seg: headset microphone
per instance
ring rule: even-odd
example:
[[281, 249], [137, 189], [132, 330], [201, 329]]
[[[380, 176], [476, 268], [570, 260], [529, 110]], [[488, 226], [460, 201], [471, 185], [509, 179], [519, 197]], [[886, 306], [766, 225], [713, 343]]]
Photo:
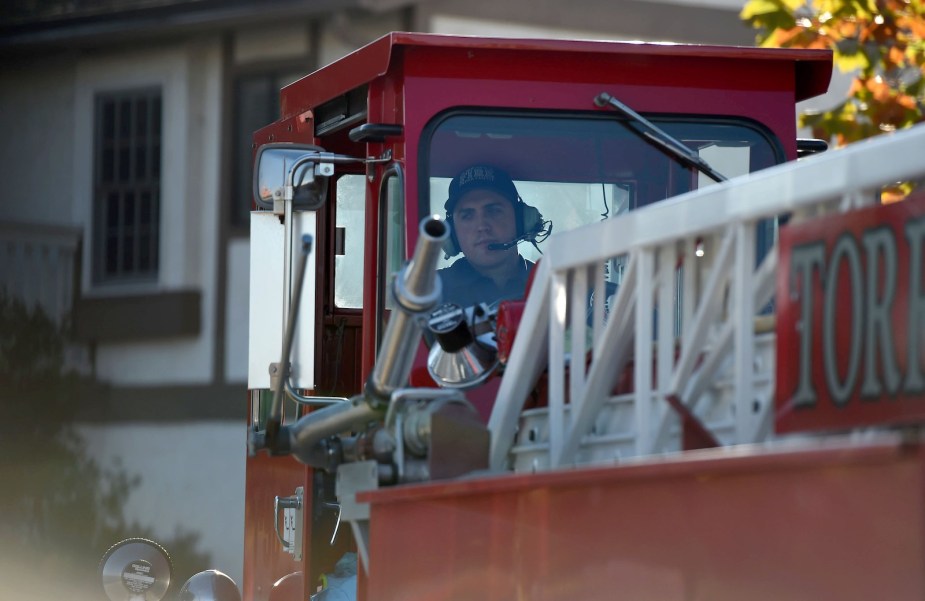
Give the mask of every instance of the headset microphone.
[[492, 243], [487, 245], [487, 250], [505, 250], [515, 246], [521, 242], [526, 240], [530, 238], [533, 233], [531, 232], [520, 236], [508, 242], [504, 243]]
[[549, 236], [552, 230], [552, 224], [548, 221], [542, 221], [542, 217], [537, 212], [538, 222], [535, 226], [521, 235], [505, 243], [492, 243], [487, 245], [487, 250], [505, 250], [515, 246], [521, 242], [526, 241], [530, 241], [538, 251], [537, 242], [542, 242]]

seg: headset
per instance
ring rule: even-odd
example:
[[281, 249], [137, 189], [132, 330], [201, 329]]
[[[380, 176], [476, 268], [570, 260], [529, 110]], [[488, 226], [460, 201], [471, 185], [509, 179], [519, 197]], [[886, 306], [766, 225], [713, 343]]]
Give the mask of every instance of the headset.
[[[513, 246], [520, 242], [529, 240], [535, 245], [539, 237], [542, 242], [548, 235], [552, 225], [544, 219], [538, 209], [525, 203], [519, 195], [516, 201], [507, 200], [512, 204], [515, 213], [516, 237], [512, 241], [499, 244], [499, 250]], [[446, 221], [450, 226], [450, 235], [442, 246], [447, 259], [462, 252], [456, 234], [451, 211], [446, 212]]]

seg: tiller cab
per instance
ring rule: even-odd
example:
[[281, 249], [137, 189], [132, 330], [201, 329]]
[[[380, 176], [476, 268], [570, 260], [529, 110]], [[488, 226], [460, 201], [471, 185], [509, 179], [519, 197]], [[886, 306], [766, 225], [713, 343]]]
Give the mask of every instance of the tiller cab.
[[[795, 104], [827, 90], [833, 61], [829, 52], [635, 43], [500, 39], [393, 33], [283, 88], [280, 119], [255, 133], [254, 210], [251, 215], [249, 393], [250, 417], [243, 597], [248, 600], [358, 597], [376, 601], [406, 599], [861, 600], [925, 599], [925, 464], [919, 431], [925, 411], [924, 199], [884, 204], [882, 186], [925, 176], [925, 132], [913, 129], [814, 156], [826, 143], [796, 138]], [[476, 180], [490, 180], [515, 210], [515, 230], [477, 241], [491, 252], [517, 252], [526, 278], [516, 293], [480, 299], [478, 286], [453, 282], [455, 262], [468, 258], [457, 193]]]

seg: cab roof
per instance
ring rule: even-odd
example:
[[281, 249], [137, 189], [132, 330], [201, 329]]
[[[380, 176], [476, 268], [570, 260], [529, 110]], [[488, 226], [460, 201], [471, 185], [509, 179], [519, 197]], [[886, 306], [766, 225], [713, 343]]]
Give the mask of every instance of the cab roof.
[[[595, 55], [633, 62], [668, 59], [751, 61], [774, 63], [791, 63], [795, 66], [793, 87], [796, 102], [822, 94], [827, 90], [832, 70], [832, 53], [828, 50], [786, 49], [665, 43], [546, 39], [502, 38], [399, 32], [392, 32], [283, 88], [282, 97], [282, 117], [287, 118], [324, 103], [398, 69], [399, 58], [411, 50], [419, 50], [425, 54], [436, 54], [442, 50], [459, 50], [495, 54], [500, 60], [515, 54], [544, 53], [550, 54], [560, 61], [575, 61], [576, 67]], [[723, 73], [719, 70], [716, 75], [717, 88], [723, 88]], [[503, 60], [498, 61], [499, 72], [503, 72]]]

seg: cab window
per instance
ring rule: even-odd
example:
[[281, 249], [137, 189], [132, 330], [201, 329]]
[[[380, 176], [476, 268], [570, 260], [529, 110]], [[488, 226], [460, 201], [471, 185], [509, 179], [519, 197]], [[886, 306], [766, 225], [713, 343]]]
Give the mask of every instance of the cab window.
[[388, 290], [394, 276], [402, 268], [405, 257], [405, 231], [403, 181], [401, 167], [395, 164], [386, 171], [381, 187], [379, 233], [380, 248], [379, 253], [380, 267], [377, 271], [380, 277], [377, 287], [377, 303], [379, 307], [376, 337], [377, 349], [385, 330], [389, 314], [394, 307], [394, 300]]
[[340, 177], [336, 183], [336, 218], [335, 243], [337, 250], [334, 259], [334, 303], [336, 307], [347, 309], [362, 309], [363, 279], [362, 275], [364, 246], [365, 208], [365, 175], [349, 174]]
[[[666, 198], [715, 183], [712, 179], [668, 156], [635, 130], [636, 124], [611, 114], [591, 113], [476, 111], [455, 110], [438, 116], [426, 127], [422, 137], [419, 214], [436, 213], [443, 215], [452, 178], [472, 165], [491, 165], [509, 174], [520, 197], [550, 222], [554, 233], [613, 217]], [[729, 178], [784, 162], [783, 146], [762, 125], [741, 119], [697, 118], [686, 116], [647, 116], [653, 122], [703, 157], [714, 169]], [[523, 258], [536, 262], [542, 252], [527, 241], [517, 245]], [[620, 268], [611, 268], [606, 277], [618, 284]], [[443, 259], [440, 268], [452, 264], [456, 258]], [[763, 240], [762, 245], [769, 246], [771, 240]]]

